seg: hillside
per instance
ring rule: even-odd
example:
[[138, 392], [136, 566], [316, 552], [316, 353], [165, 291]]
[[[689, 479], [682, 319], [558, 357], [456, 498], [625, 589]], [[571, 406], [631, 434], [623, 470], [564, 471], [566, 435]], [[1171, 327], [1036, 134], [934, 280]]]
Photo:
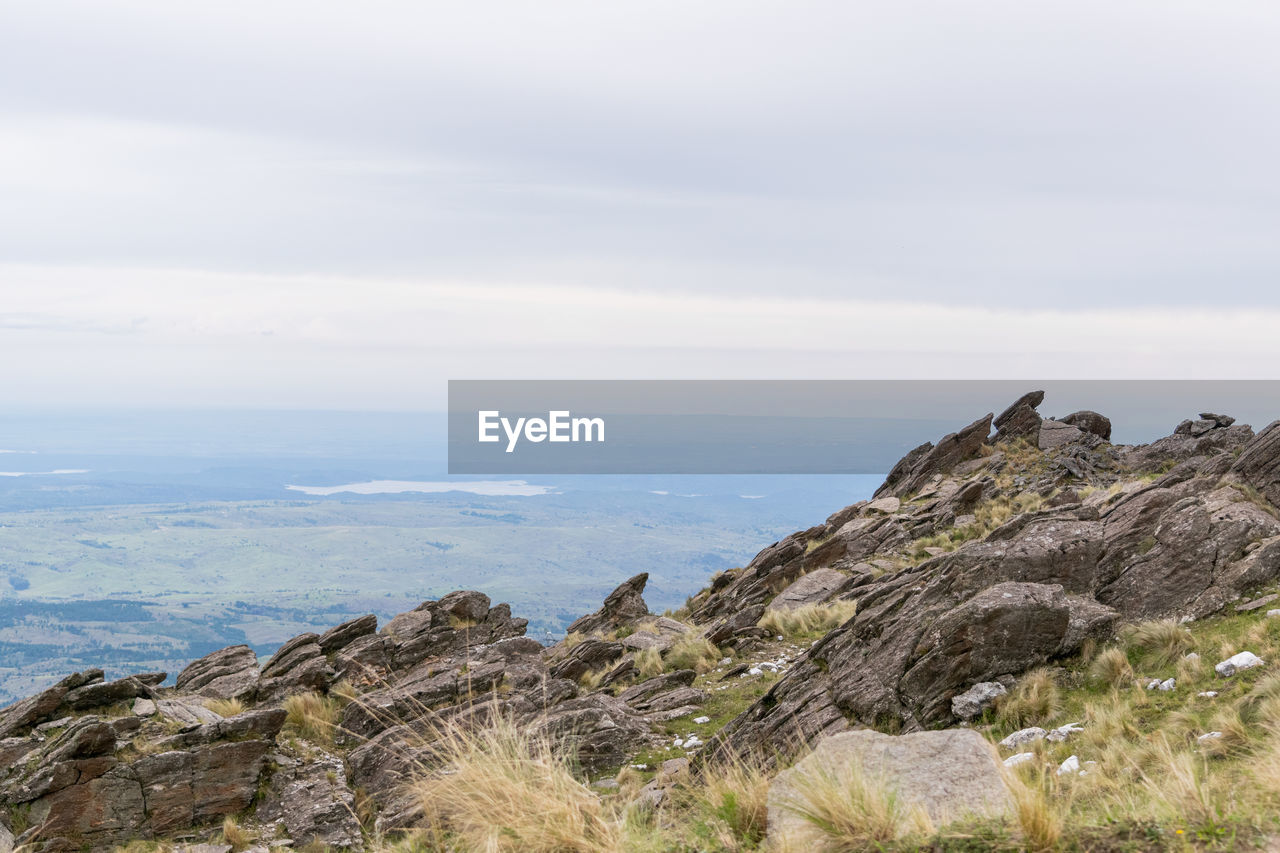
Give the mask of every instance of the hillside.
[[1280, 652], [1280, 620], [1267, 613], [1280, 594], [1280, 420], [1260, 432], [1213, 412], [1183, 422], [1167, 437], [1137, 448], [1110, 444], [1111, 422], [1094, 411], [1045, 420], [1038, 391], [902, 458], [876, 495], [763, 549], [747, 566], [722, 572], [679, 610], [655, 616], [644, 601], [645, 573], [623, 584], [550, 649], [525, 636], [527, 622], [479, 592], [453, 592], [380, 624], [372, 615], [292, 638], [263, 666], [247, 646], [224, 648], [186, 666], [168, 688], [164, 672], [105, 681], [99, 668], [81, 672], [0, 711], [0, 852], [15, 844], [51, 851], [138, 844], [268, 850], [272, 846], [434, 850], [1172, 849], [1269, 845], [1280, 839], [1280, 682], [1270, 665]]

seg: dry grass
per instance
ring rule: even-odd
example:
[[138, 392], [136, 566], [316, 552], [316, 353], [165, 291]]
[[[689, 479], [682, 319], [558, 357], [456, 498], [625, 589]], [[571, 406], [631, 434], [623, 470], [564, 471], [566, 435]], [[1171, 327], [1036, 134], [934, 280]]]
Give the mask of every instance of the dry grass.
[[1095, 681], [1114, 688], [1118, 688], [1127, 685], [1133, 681], [1135, 674], [1124, 650], [1118, 647], [1111, 647], [1102, 651], [1093, 661], [1089, 668], [1089, 677]]
[[695, 814], [696, 835], [715, 844], [717, 849], [732, 851], [754, 849], [763, 841], [767, 826], [767, 801], [771, 778], [756, 762], [733, 761], [709, 767], [690, 790], [692, 794], [691, 807]]
[[635, 653], [634, 660], [637, 676], [640, 680], [646, 680], [660, 675], [664, 670], [663, 660], [660, 652], [655, 648], [646, 648]]
[[222, 717], [227, 718], [233, 717], [244, 712], [245, 707], [242, 701], [238, 699], [212, 699], [205, 702], [205, 707]]
[[1028, 762], [1029, 770], [1023, 773], [1005, 772], [1005, 782], [1013, 799], [1018, 827], [1026, 849], [1033, 851], [1045, 851], [1057, 849], [1062, 838], [1066, 821], [1064, 799], [1056, 795], [1055, 775], [1045, 770], [1041, 762]]
[[619, 821], [609, 813], [598, 796], [574, 776], [563, 745], [498, 718], [487, 727], [474, 733], [452, 728], [441, 733], [437, 752], [443, 763], [443, 770], [413, 782], [412, 790], [421, 805], [440, 848], [512, 853], [587, 853], [622, 850], [623, 830]]
[[327, 745], [332, 744], [339, 713], [339, 701], [316, 693], [310, 692], [287, 697], [282, 705], [287, 714], [285, 726], [300, 736], [316, 743]]
[[828, 852], [870, 849], [924, 839], [935, 834], [934, 826], [922, 807], [904, 802], [886, 782], [853, 760], [834, 766], [820, 764], [811, 771], [795, 778], [787, 808], [803, 821], [810, 849]]
[[1175, 620], [1166, 619], [1143, 622], [1124, 631], [1124, 638], [1128, 646], [1141, 652], [1146, 660], [1158, 667], [1174, 663], [1194, 648], [1194, 640], [1189, 630]]
[[774, 635], [793, 640], [825, 634], [845, 623], [855, 615], [857, 607], [854, 601], [834, 601], [809, 605], [791, 609], [772, 609], [766, 612], [759, 625], [768, 630]]
[[242, 851], [251, 845], [256, 839], [256, 835], [240, 825], [234, 816], [228, 815], [224, 820], [220, 830], [223, 843], [230, 845], [233, 851]]
[[666, 668], [675, 670], [684, 669], [691, 669], [700, 674], [710, 671], [723, 656], [717, 647], [703, 637], [691, 633], [683, 636], [668, 649], [664, 658]]
[[1058, 712], [1062, 703], [1060, 690], [1052, 675], [1048, 670], [1042, 668], [1028, 672], [1012, 691], [996, 700], [996, 717], [999, 722], [1019, 727], [1034, 725], [1047, 721]]

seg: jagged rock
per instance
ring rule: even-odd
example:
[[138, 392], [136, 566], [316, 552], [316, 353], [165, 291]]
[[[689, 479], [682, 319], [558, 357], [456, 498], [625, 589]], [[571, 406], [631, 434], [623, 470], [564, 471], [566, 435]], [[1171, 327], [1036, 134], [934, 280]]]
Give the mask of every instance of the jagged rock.
[[348, 848], [361, 846], [361, 827], [356, 819], [354, 795], [347, 785], [345, 768], [341, 759], [323, 754], [303, 762], [281, 755], [272, 756], [276, 767], [256, 816], [260, 822], [281, 824], [292, 838], [319, 842], [334, 847]]
[[786, 610], [827, 601], [849, 580], [849, 576], [833, 569], [820, 568], [801, 576], [789, 585], [770, 602], [768, 609]]
[[747, 607], [722, 620], [706, 632], [706, 637], [709, 642], [718, 645], [725, 643], [743, 632], [754, 629], [762, 617], [765, 611], [765, 606], [760, 604]]
[[61, 706], [68, 692], [79, 687], [101, 681], [103, 677], [103, 670], [94, 668], [67, 676], [51, 687], [33, 696], [14, 703], [0, 711], [0, 739], [7, 738], [35, 724], [50, 718]]
[[1262, 493], [1273, 504], [1280, 505], [1280, 419], [1270, 424], [1247, 444], [1230, 469], [1232, 475]]
[[283, 709], [253, 709], [228, 718], [218, 718], [216, 722], [206, 723], [158, 740], [155, 745], [162, 749], [187, 749], [224, 740], [256, 739], [272, 741], [284, 725], [287, 715]]
[[903, 803], [923, 807], [937, 826], [967, 815], [1000, 820], [1013, 815], [1013, 800], [1003, 782], [1001, 766], [983, 736], [970, 729], [952, 729], [893, 736], [867, 730], [839, 734], [820, 740], [813, 753], [774, 779], [769, 790], [767, 823], [770, 842], [796, 850], [815, 840], [809, 823], [794, 811], [804, 803], [806, 780], [862, 771], [878, 774]]
[[263, 667], [260, 674], [257, 695], [259, 701], [271, 701], [292, 694], [310, 691], [323, 691], [329, 683], [332, 675], [317, 634], [306, 633], [288, 640]]
[[322, 651], [326, 656], [345, 648], [357, 639], [377, 633], [377, 617], [373, 613], [345, 622], [326, 631], [319, 637], [318, 643]]
[[952, 713], [961, 720], [971, 720], [979, 716], [988, 708], [992, 706], [997, 698], [1007, 693], [1005, 686], [999, 682], [991, 681], [977, 683], [964, 692], [953, 697], [951, 701]]
[[997, 431], [996, 440], [1005, 440], [1021, 436], [1029, 437], [1033, 439], [1038, 435], [1042, 418], [1035, 409], [1044, 401], [1045, 391], [1037, 390], [1023, 395], [992, 421], [993, 426]]
[[132, 712], [136, 715], [142, 717], [152, 716], [158, 712], [158, 708], [156, 702], [150, 699], [144, 698], [136, 698], [132, 706]]
[[936, 446], [930, 446], [922, 451], [918, 448], [902, 460], [893, 470], [875, 494], [876, 499], [888, 495], [902, 497], [917, 491], [933, 476], [947, 472], [959, 463], [979, 455], [982, 447], [986, 445], [994, 415], [988, 414], [956, 433], [950, 434], [941, 439]]
[[641, 713], [666, 710], [684, 705], [699, 705], [706, 701], [706, 694], [691, 687], [697, 674], [692, 670], [680, 670], [661, 675], [628, 688], [619, 693], [617, 698]]
[[1076, 427], [1084, 432], [1093, 434], [1104, 440], [1109, 441], [1111, 437], [1112, 425], [1110, 419], [1096, 412], [1089, 410], [1081, 410], [1070, 414], [1060, 419], [1062, 423]]
[[132, 677], [126, 677], [115, 681], [86, 685], [69, 691], [64, 698], [64, 705], [74, 711], [79, 711], [129, 701], [141, 696], [146, 696], [153, 692], [148, 686]]
[[632, 624], [648, 616], [648, 607], [642, 596], [649, 577], [648, 573], [639, 573], [620, 585], [607, 596], [600, 610], [574, 621], [567, 629], [567, 633], [594, 633]]
[[391, 658], [388, 650], [392, 643], [388, 638], [378, 635], [364, 635], [353, 640], [335, 653], [333, 661], [335, 680], [345, 680], [358, 687], [383, 684], [391, 669]]
[[[438, 601], [428, 601], [412, 611], [398, 615], [382, 629], [382, 635], [388, 641], [383, 647], [393, 670], [407, 670], [428, 659], [450, 655], [469, 648], [524, 634], [527, 624], [525, 619], [512, 618], [509, 605], [501, 604], [491, 607], [489, 597], [477, 591], [460, 591], [448, 594]], [[361, 642], [362, 638], [341, 652], [338, 657]]]
[[253, 696], [259, 677], [256, 654], [246, 645], [237, 645], [218, 650], [190, 664], [178, 675], [175, 683], [178, 690], [217, 699], [247, 699]]
[[621, 643], [588, 638], [572, 648], [564, 658], [551, 666], [550, 673], [552, 677], [577, 680], [588, 673], [606, 668], [623, 655], [623, 647]]

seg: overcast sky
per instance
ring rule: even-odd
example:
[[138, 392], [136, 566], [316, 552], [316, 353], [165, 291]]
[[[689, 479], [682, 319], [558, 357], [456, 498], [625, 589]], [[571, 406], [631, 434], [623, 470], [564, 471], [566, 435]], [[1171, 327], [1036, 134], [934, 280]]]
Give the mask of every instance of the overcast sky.
[[394, 408], [438, 407], [446, 377], [1275, 377], [1280, 349], [1280, 109], [1280, 7], [1272, 2], [677, 2], [157, 2], [15, 0], [0, 5], [0, 389], [4, 400]]

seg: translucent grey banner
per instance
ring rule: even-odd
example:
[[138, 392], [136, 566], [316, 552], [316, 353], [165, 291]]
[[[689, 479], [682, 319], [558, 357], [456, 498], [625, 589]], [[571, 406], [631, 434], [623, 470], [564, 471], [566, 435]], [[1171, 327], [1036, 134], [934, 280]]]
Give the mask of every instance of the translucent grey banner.
[[449, 382], [449, 473], [460, 474], [884, 474], [910, 449], [954, 432], [989, 413], [998, 414], [1027, 391], [1044, 390], [1041, 416], [1061, 417], [1080, 410], [1098, 411], [1112, 420], [1114, 444], [1142, 444], [1171, 433], [1180, 421], [1208, 412], [1228, 414], [1259, 429], [1280, 417], [1280, 380], [1185, 381], [1013, 380], [937, 381], [911, 380], [748, 380], [744, 381], [664, 380], [454, 380]]

